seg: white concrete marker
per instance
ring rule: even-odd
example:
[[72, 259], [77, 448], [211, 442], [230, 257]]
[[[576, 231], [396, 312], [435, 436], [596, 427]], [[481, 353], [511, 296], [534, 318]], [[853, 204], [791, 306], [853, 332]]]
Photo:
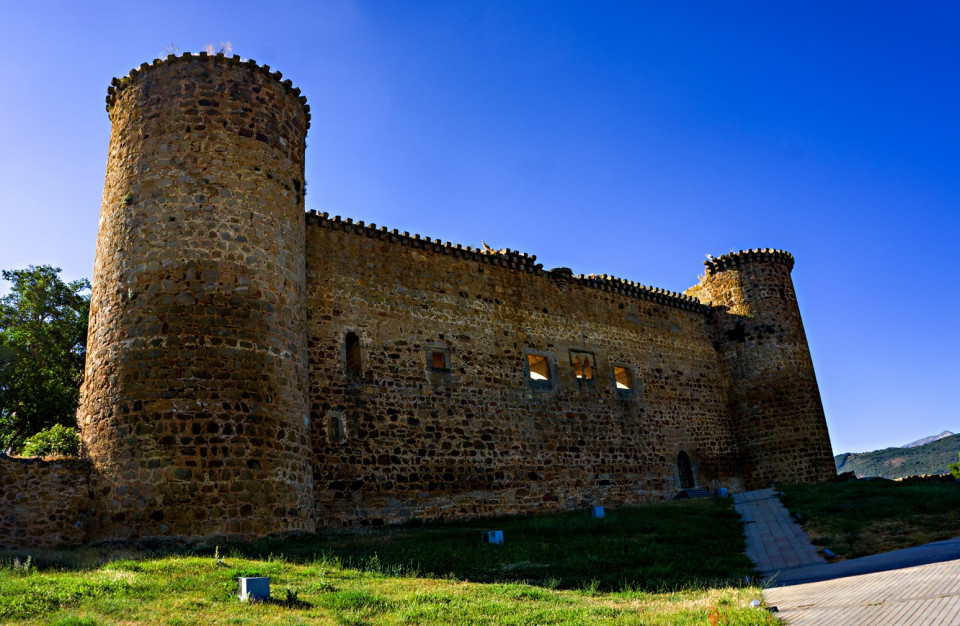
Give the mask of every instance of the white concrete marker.
[[241, 601], [262, 601], [270, 598], [269, 577], [238, 577], [239, 585], [239, 597]]

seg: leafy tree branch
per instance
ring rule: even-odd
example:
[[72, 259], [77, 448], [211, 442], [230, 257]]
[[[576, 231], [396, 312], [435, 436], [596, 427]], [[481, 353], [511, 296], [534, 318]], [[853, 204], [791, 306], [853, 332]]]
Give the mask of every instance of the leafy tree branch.
[[61, 269], [42, 264], [18, 270], [2, 270], [2, 279], [12, 283], [9, 293], [0, 299], [0, 450], [15, 451], [32, 435], [56, 424], [76, 428], [75, 416], [83, 374], [90, 296], [90, 282], [85, 279], [65, 283], [59, 276]]

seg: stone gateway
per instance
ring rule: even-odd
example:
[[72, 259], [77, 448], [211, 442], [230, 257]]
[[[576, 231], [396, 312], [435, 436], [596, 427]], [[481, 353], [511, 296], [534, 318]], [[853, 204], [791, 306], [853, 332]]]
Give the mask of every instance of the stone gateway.
[[[700, 283], [682, 295], [615, 278], [544, 269], [533, 256], [509, 250], [476, 249], [305, 210], [304, 149], [311, 116], [305, 97], [279, 73], [241, 58], [202, 54], [155, 60], [114, 81], [106, 98], [112, 129], [96, 253], [86, 371], [78, 417], [86, 460], [67, 463], [2, 459], [0, 545], [18, 547], [152, 538], [245, 539], [334, 528], [646, 503], [675, 497], [687, 488], [745, 490], [783, 482], [824, 481], [836, 474], [823, 409], [791, 278], [792, 255], [772, 249], [742, 251], [709, 260]], [[70, 499], [13, 497], [23, 489], [41, 490], [47, 480], [51, 489], [70, 488]], [[56, 504], [55, 519], [42, 513]]]

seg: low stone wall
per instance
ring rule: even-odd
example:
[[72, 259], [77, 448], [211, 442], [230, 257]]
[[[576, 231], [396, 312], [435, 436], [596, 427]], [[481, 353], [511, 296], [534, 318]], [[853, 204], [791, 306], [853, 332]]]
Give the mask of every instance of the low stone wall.
[[63, 545], [80, 545], [86, 542], [88, 512], [92, 502], [91, 479], [92, 467], [88, 460], [74, 459], [43, 460], [38, 458], [16, 458], [0, 453], [0, 548], [11, 549], [48, 548]]

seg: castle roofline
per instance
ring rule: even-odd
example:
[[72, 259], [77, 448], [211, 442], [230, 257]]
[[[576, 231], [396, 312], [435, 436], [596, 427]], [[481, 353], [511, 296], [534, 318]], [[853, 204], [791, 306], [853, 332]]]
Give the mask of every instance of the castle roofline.
[[734, 269], [748, 263], [779, 263], [787, 266], [788, 271], [792, 271], [795, 261], [791, 253], [783, 250], [768, 248], [758, 249], [741, 250], [723, 255], [719, 257], [709, 257], [704, 263], [707, 275], [730, 269]]
[[272, 71], [269, 65], [260, 65], [254, 59], [244, 60], [238, 55], [228, 57], [222, 53], [212, 54], [205, 52], [194, 53], [186, 52], [179, 56], [171, 54], [164, 59], [155, 59], [150, 63], [143, 63], [138, 67], [131, 70], [127, 76], [112, 79], [111, 84], [107, 89], [106, 104], [107, 113], [111, 111], [117, 99], [124, 89], [152, 70], [161, 66], [199, 60], [208, 60], [214, 63], [221, 63], [236, 67], [246, 66], [274, 79], [299, 101], [303, 107], [306, 121], [306, 128], [309, 129], [311, 120], [310, 107], [307, 103], [306, 97], [301, 94], [301, 90], [293, 85], [290, 79], [283, 79], [282, 73], [278, 71]]
[[706, 314], [712, 307], [700, 303], [698, 299], [688, 295], [645, 285], [609, 275], [574, 275], [566, 267], [546, 271], [541, 263], [536, 263], [537, 256], [508, 249], [497, 251], [489, 249], [480, 249], [404, 232], [371, 223], [366, 225], [363, 221], [354, 222], [351, 218], [343, 219], [339, 216], [330, 217], [328, 213], [321, 213], [311, 210], [306, 213], [306, 224], [376, 239], [432, 252], [499, 266], [515, 271], [545, 276], [554, 280], [572, 282], [590, 288], [618, 294], [701, 314]]

